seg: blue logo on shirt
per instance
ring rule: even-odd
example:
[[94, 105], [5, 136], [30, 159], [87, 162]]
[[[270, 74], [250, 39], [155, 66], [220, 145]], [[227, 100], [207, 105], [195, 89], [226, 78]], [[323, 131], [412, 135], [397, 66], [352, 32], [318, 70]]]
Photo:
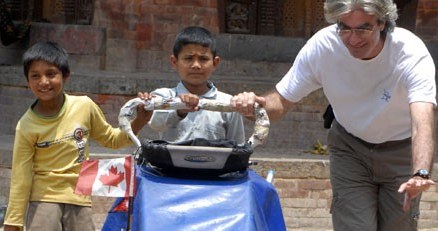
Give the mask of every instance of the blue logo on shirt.
[[386, 102], [390, 102], [389, 101], [391, 97], [391, 96], [390, 92], [385, 89], [384, 90], [383, 95], [381, 99], [385, 100]]

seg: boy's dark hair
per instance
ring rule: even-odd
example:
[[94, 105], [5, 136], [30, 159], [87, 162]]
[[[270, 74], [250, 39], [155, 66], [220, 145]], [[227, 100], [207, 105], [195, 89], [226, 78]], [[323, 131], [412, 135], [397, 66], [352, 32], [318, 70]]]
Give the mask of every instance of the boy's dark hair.
[[61, 71], [64, 77], [69, 76], [70, 74], [70, 70], [68, 62], [68, 55], [65, 49], [64, 49], [58, 44], [54, 42], [46, 41], [48, 42], [39, 42], [35, 44], [26, 51], [23, 56], [23, 62], [24, 74], [28, 80], [28, 75], [29, 69], [31, 65], [34, 61], [45, 61], [49, 63], [53, 64], [58, 67]]
[[179, 32], [176, 38], [173, 49], [173, 55], [177, 58], [183, 46], [191, 44], [196, 44], [201, 45], [204, 47], [209, 47], [214, 57], [216, 56], [216, 42], [210, 31], [202, 27], [195, 26], [191, 26], [185, 28]]

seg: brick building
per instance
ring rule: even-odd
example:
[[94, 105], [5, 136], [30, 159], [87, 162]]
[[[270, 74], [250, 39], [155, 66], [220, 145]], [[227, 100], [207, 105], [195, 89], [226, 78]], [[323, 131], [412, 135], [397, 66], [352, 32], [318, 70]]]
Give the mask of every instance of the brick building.
[[[203, 26], [217, 34], [218, 50], [222, 60], [218, 70], [214, 73], [213, 80], [219, 88], [232, 94], [244, 91], [253, 91], [260, 93], [272, 88], [289, 68], [296, 54], [308, 38], [319, 29], [326, 25], [322, 13], [323, 0], [246, 0], [242, 1], [224, 0], [85, 0], [81, 1], [67, 0], [45, 0], [19, 1], [5, 0], [10, 4], [15, 21], [32, 20], [29, 38], [6, 47], [0, 45], [0, 111], [4, 111], [0, 125], [0, 135], [2, 142], [0, 149], [0, 204], [4, 204], [7, 198], [11, 157], [11, 149], [15, 125], [18, 119], [32, 101], [33, 95], [27, 90], [20, 63], [22, 52], [33, 42], [50, 39], [58, 42], [69, 51], [73, 74], [66, 90], [75, 94], [87, 94], [99, 104], [112, 124], [117, 125], [116, 117], [120, 106], [139, 91], [150, 91], [158, 87], [174, 86], [178, 79], [168, 60], [175, 35], [182, 28], [189, 25]], [[326, 132], [323, 128], [321, 115], [328, 103], [321, 92], [315, 92], [300, 103], [280, 122], [272, 125], [268, 143], [253, 154], [260, 164], [255, 167], [263, 176], [268, 168], [277, 171], [275, 183], [282, 201], [283, 210], [289, 229], [312, 228], [318, 230], [331, 226], [328, 210], [331, 198], [328, 167], [329, 163], [325, 156], [317, 156], [306, 153], [318, 141], [325, 142]], [[411, 30], [420, 36], [426, 43], [435, 60], [438, 60], [438, 0], [397, 0], [401, 15], [398, 24]], [[438, 188], [434, 187], [423, 198], [423, 215], [420, 227], [438, 227]], [[141, 135], [147, 137], [154, 137], [146, 128]], [[248, 133], [252, 129], [251, 124], [247, 124]]]

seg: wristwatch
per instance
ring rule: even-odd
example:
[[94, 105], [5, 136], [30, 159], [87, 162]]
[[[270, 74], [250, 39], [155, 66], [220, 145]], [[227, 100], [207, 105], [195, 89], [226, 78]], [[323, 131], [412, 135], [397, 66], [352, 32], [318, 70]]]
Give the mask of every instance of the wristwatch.
[[428, 170], [426, 169], [420, 169], [415, 173], [414, 173], [412, 177], [418, 176], [424, 179], [428, 179], [430, 178], [430, 174]]

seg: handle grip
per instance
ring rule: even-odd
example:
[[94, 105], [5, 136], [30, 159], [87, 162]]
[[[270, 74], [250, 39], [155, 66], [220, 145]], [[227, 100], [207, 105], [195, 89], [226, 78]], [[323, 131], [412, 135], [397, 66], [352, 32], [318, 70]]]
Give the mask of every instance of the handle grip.
[[[139, 98], [135, 98], [130, 100], [123, 105], [120, 111], [118, 119], [120, 128], [127, 133], [135, 144], [140, 148], [141, 144], [139, 140], [132, 131], [130, 121], [135, 118], [136, 107], [141, 104], [144, 104], [144, 110], [171, 110], [188, 109], [187, 105], [178, 97], [170, 98], [166, 98], [155, 96], [150, 100], [143, 100]], [[264, 108], [257, 104], [254, 105], [255, 119], [255, 124], [253, 133], [247, 142], [254, 148], [259, 145], [264, 143], [269, 133], [269, 128], [270, 124], [268, 115]], [[234, 112], [230, 102], [223, 102], [215, 100], [204, 99], [200, 99], [198, 106], [200, 109], [213, 111], [228, 112]]]

